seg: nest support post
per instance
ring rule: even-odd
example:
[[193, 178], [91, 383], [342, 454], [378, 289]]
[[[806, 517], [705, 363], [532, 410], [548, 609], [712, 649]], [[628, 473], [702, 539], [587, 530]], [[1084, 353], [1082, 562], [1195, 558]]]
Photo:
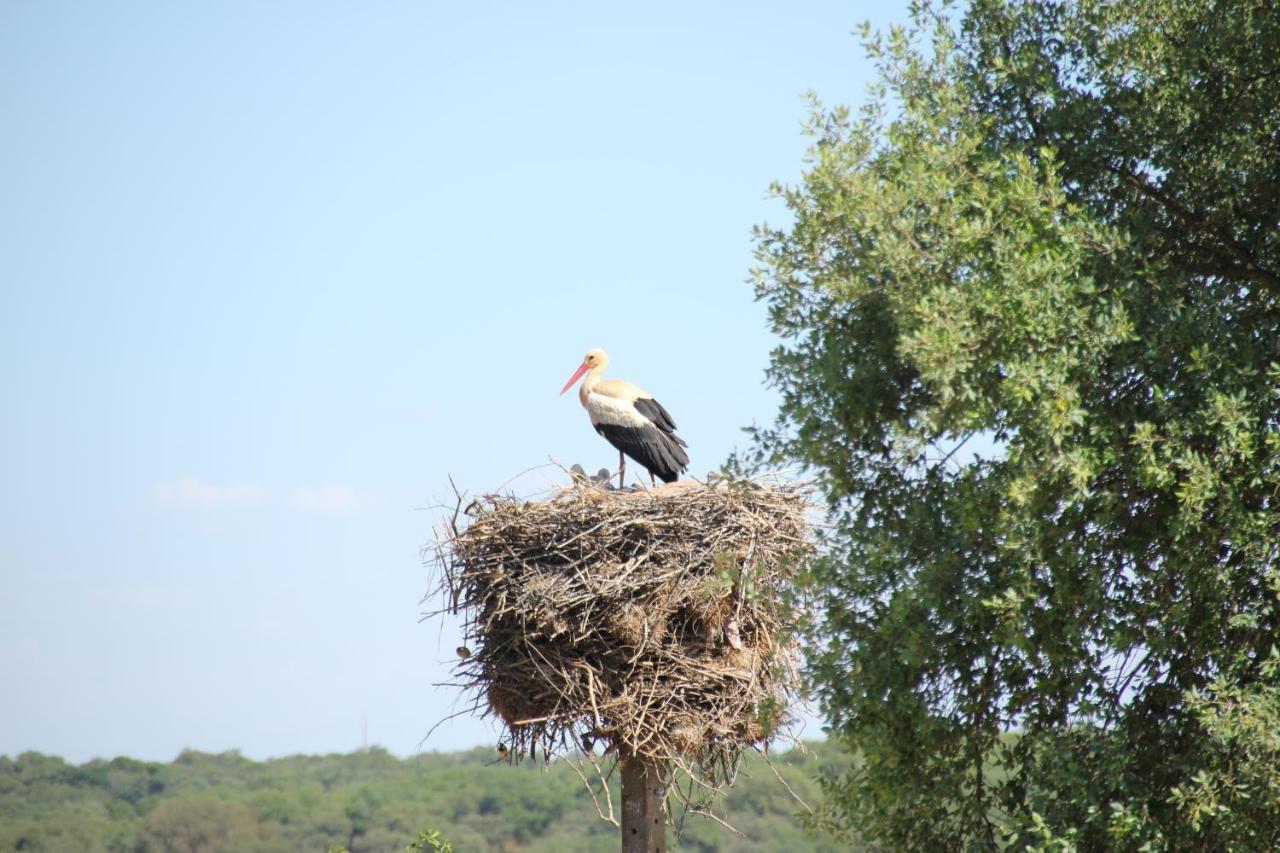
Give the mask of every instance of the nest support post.
[[666, 853], [666, 796], [670, 775], [669, 762], [650, 758], [632, 757], [621, 760], [621, 771], [622, 853]]

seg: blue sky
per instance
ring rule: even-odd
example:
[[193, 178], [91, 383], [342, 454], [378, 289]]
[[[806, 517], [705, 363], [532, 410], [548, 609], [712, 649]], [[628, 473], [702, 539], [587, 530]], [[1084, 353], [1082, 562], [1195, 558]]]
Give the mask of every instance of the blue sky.
[[[431, 683], [446, 680], [457, 626], [418, 620], [428, 575], [420, 560], [450, 485], [481, 493], [550, 458], [600, 467], [617, 462], [572, 395], [555, 394], [591, 346], [610, 351], [613, 375], [643, 385], [673, 412], [700, 476], [742, 442], [741, 426], [771, 419], [776, 398], [761, 382], [772, 341], [748, 283], [752, 225], [784, 216], [767, 185], [796, 179], [802, 166], [806, 89], [831, 102], [860, 103], [871, 70], [851, 32], [863, 18], [883, 27], [903, 18], [902, 3], [583, 4], [18, 2], [0, 4], [0, 260], [0, 675], [0, 755], [34, 749], [78, 760], [121, 754], [168, 761], [185, 747], [262, 757], [357, 748], [366, 718], [369, 739], [401, 755], [495, 741], [490, 724], [462, 718], [421, 739], [457, 698]], [[531, 493], [559, 475], [541, 468], [510, 486]]]

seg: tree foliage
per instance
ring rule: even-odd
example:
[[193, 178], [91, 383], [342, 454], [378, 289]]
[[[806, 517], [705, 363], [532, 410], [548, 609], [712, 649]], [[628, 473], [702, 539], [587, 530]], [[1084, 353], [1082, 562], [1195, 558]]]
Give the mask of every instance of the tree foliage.
[[212, 796], [184, 796], [164, 801], [151, 811], [138, 833], [134, 847], [136, 853], [209, 853], [220, 850], [251, 850], [262, 839], [262, 829], [247, 803], [230, 803]]
[[814, 104], [811, 158], [800, 186], [777, 188], [794, 220], [784, 229], [759, 229], [756, 288], [781, 339], [768, 374], [783, 398], [777, 424], [756, 432], [761, 458], [795, 461], [821, 472], [834, 523], [828, 553], [812, 573], [821, 613], [810, 673], [834, 731], [866, 761], [830, 792], [828, 818], [898, 847], [981, 850], [1000, 844], [1047, 849], [1268, 849], [1280, 844], [1280, 745], [1276, 738], [1280, 512], [1280, 14], [1274, 3], [1143, 0], [1052, 3], [975, 0], [961, 19], [921, 6], [911, 26], [867, 39], [881, 78], [861, 113]]
[[[394, 853], [410, 850], [507, 851], [617, 851], [619, 829], [598, 819], [579, 777], [565, 764], [508, 766], [490, 748], [450, 754], [431, 753], [401, 760], [377, 748], [348, 755], [294, 756], [256, 763], [234, 752], [215, 755], [188, 750], [167, 765], [122, 758], [76, 765], [34, 752], [0, 760], [0, 851], [233, 851], [237, 853], [284, 853], [301, 850]], [[851, 849], [808, 833], [798, 815], [803, 810], [758, 757], [747, 756], [738, 783], [724, 801], [725, 817], [745, 835], [737, 838], [710, 820], [689, 816], [681, 847], [697, 851], [830, 851]], [[817, 800], [816, 777], [836, 778], [849, 764], [839, 749], [819, 742], [805, 754], [795, 751], [773, 758], [776, 770], [798, 796], [809, 802]]]

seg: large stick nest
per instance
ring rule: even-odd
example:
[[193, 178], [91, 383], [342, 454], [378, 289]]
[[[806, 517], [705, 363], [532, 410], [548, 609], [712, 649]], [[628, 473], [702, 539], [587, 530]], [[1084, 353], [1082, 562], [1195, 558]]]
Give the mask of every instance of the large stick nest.
[[490, 495], [472, 502], [445, 524], [435, 555], [449, 609], [464, 614], [466, 639], [457, 668], [458, 683], [471, 692], [476, 709], [501, 719], [515, 756], [590, 751], [596, 744], [621, 756], [697, 763], [703, 770], [716, 765], [727, 775], [742, 747], [763, 745], [784, 721], [796, 687], [795, 646], [786, 615], [787, 585], [811, 549], [807, 491], [796, 484], [723, 482], [712, 485], [686, 481], [650, 491], [619, 492], [580, 482], [540, 502]]

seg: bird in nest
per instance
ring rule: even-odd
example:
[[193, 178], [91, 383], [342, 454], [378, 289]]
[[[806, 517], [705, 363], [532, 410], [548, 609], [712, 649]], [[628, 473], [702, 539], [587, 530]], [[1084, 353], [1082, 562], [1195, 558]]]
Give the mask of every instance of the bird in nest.
[[689, 465], [686, 442], [675, 434], [676, 424], [668, 411], [647, 392], [632, 383], [616, 379], [603, 380], [602, 376], [608, 365], [608, 356], [601, 348], [587, 351], [582, 363], [561, 390], [562, 395], [586, 374], [579, 391], [579, 398], [597, 432], [619, 451], [619, 489], [624, 484], [626, 458], [630, 457], [648, 471], [652, 482], [655, 477], [669, 483], [676, 481]]

